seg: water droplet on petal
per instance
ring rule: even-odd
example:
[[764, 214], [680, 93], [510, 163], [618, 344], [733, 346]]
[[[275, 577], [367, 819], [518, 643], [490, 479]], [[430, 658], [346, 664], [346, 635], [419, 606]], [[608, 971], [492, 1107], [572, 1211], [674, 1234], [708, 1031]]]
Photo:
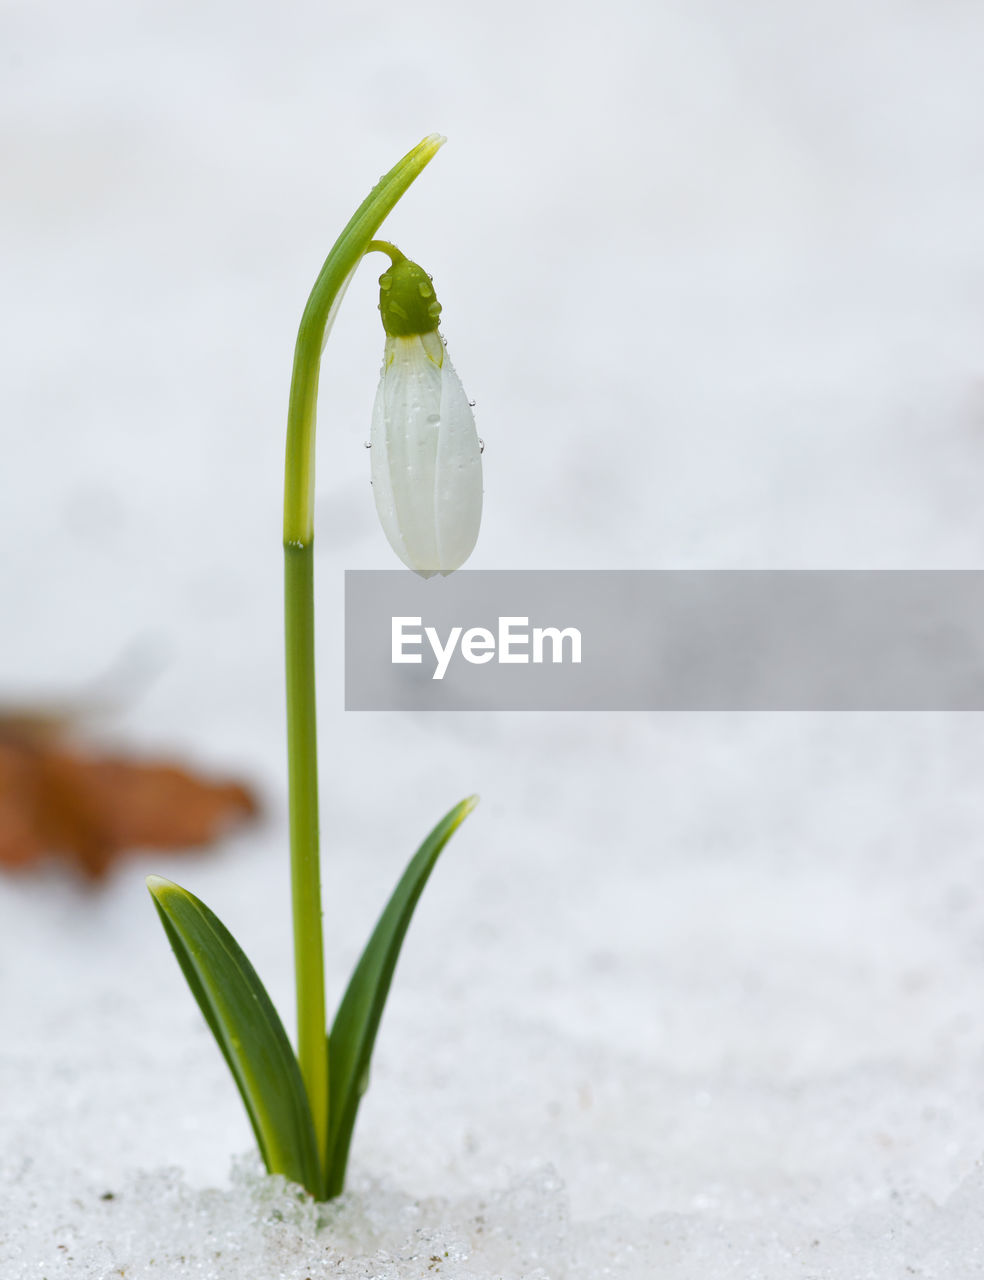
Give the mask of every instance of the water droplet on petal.
[[479, 437], [480, 454], [484, 454], [485, 444], [483, 439]]

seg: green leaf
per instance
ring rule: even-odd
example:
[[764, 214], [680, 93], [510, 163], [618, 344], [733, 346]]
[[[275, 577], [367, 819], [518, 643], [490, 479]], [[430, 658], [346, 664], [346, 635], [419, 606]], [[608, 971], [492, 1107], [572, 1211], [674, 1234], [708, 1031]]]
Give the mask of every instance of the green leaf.
[[367, 1087], [370, 1063], [376, 1036], [403, 940], [421, 893], [436, 862], [447, 841], [479, 801], [472, 796], [455, 806], [432, 830], [413, 857], [386, 906], [353, 973], [334, 1020], [329, 1040], [331, 1067], [329, 1109], [330, 1118], [327, 1169], [327, 1199], [341, 1194], [358, 1106]]
[[243, 1098], [267, 1171], [281, 1174], [318, 1197], [320, 1190], [320, 1169], [309, 1104], [296, 1058], [278, 1015], [255, 970], [228, 930], [200, 900], [183, 888], [158, 876], [150, 876], [146, 880], [168, 938], [195, 998], [223, 1054]]

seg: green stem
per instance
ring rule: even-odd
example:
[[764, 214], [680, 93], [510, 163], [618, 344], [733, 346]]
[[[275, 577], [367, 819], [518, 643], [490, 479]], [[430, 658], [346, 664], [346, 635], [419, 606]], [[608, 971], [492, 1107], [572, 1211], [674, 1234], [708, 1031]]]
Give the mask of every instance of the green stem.
[[322, 1169], [325, 1163], [328, 1102], [328, 1066], [319, 852], [314, 643], [313, 544], [285, 546], [285, 644], [287, 699], [287, 732], [292, 896], [299, 1063], [309, 1101]]
[[405, 255], [394, 245], [387, 241], [373, 239], [366, 248], [366, 253], [373, 252], [381, 252], [388, 255], [393, 265], [405, 260]]
[[298, 1059], [309, 1100], [324, 1174], [329, 1126], [328, 1103], [329, 1066], [326, 1022], [318, 827], [318, 791], [314, 651], [313, 555], [314, 466], [316, 415], [321, 355], [330, 327], [347, 285], [380, 224], [444, 142], [440, 134], [427, 137], [384, 176], [360, 206], [334, 244], [315, 283], [301, 319], [295, 350], [288, 412], [284, 512], [286, 684], [291, 867], [298, 1034]]
[[434, 133], [419, 144], [379, 181], [353, 216], [329, 253], [310, 295], [301, 320], [295, 351], [288, 417], [287, 457], [285, 491], [284, 544], [310, 542], [313, 537], [314, 449], [316, 408], [321, 354], [329, 328], [348, 282], [382, 222], [446, 139]]

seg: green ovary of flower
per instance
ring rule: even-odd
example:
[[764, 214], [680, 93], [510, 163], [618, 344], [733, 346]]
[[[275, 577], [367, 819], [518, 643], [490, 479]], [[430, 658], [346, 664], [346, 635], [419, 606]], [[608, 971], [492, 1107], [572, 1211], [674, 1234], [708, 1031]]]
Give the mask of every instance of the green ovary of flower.
[[379, 307], [385, 332], [392, 337], [405, 337], [437, 331], [442, 308], [436, 297], [432, 283], [426, 272], [417, 264], [400, 254], [379, 279], [380, 293]]

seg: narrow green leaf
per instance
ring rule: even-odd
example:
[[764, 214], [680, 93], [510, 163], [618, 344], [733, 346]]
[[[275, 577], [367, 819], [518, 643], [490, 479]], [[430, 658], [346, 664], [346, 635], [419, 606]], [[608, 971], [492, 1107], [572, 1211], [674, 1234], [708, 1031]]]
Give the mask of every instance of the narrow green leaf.
[[330, 1119], [327, 1170], [327, 1199], [341, 1194], [358, 1106], [368, 1084], [370, 1063], [376, 1036], [402, 943], [416, 906], [428, 878], [447, 841], [479, 801], [472, 796], [455, 806], [434, 828], [414, 855], [386, 906], [353, 973], [334, 1020], [329, 1040], [331, 1065], [329, 1109]]
[[282, 1174], [317, 1196], [320, 1192], [320, 1169], [310, 1109], [297, 1061], [280, 1019], [260, 979], [234, 938], [208, 907], [188, 891], [158, 876], [150, 876], [146, 881], [181, 969], [232, 1073], [245, 1104], [267, 1171]]

